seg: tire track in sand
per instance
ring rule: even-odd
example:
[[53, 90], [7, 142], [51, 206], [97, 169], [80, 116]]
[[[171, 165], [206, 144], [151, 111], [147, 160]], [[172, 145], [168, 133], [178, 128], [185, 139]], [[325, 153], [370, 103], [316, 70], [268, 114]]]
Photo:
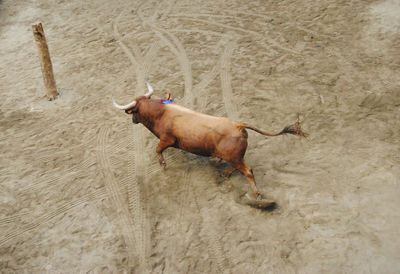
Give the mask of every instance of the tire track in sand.
[[[144, 24], [146, 24], [150, 26], [158, 37], [165, 42], [165, 43], [176, 56], [180, 62], [181, 68], [185, 81], [185, 91], [183, 99], [184, 102], [189, 105], [194, 106], [195, 99], [192, 90], [192, 77], [190, 63], [185, 50], [180, 41], [171, 33], [158, 27], [154, 24], [145, 20], [141, 14], [139, 9], [138, 14]], [[202, 214], [205, 225], [203, 229], [207, 231], [206, 235], [211, 235], [207, 239], [211, 255], [216, 263], [219, 273], [223, 273], [223, 269], [227, 269], [227, 260], [222, 251], [222, 246], [217, 236], [207, 213]], [[183, 176], [184, 200], [180, 205], [178, 223], [178, 227], [182, 227], [179, 223], [182, 222], [183, 214], [183, 205], [187, 205], [187, 200], [189, 196], [187, 192], [192, 193], [189, 191], [190, 185], [188, 183], [192, 181], [191, 177], [193, 174], [188, 167], [184, 172]], [[202, 81], [198, 84], [199, 91], [205, 88], [216, 76], [218, 74], [217, 69], [214, 68], [211, 72], [205, 75]], [[195, 194], [194, 199], [198, 208], [198, 199]], [[199, 105], [204, 106], [204, 102]]]
[[[9, 241], [21, 235], [34, 230], [39, 227], [47, 223], [56, 217], [69, 211], [76, 207], [95, 200], [99, 200], [106, 197], [104, 189], [99, 189], [93, 192], [88, 193], [72, 201], [66, 203], [57, 208], [42, 215], [34, 219], [34, 221], [20, 227], [9, 232], [4, 234], [0, 234], [0, 248]], [[11, 217], [5, 217], [7, 218], [0, 219], [0, 223], [4, 223], [15, 219]], [[21, 216], [28, 215], [29, 214], [24, 214]]]
[[[179, 61], [185, 82], [185, 90], [183, 98], [184, 103], [193, 106], [195, 101], [192, 92], [192, 77], [190, 63], [187, 57], [186, 52], [179, 40], [174, 35], [167, 31], [157, 27], [152, 23], [145, 20], [141, 14], [140, 10], [138, 10], [138, 14], [144, 24], [146, 24], [150, 26], [158, 37], [166, 44], [175, 55]], [[191, 179], [192, 172], [189, 172], [191, 168], [186, 168], [183, 175], [184, 201], [180, 203], [179, 215], [178, 218], [178, 228], [175, 229], [176, 232], [180, 231], [181, 227], [182, 227], [179, 223], [182, 222], [183, 214], [183, 205], [187, 205], [188, 193], [190, 188], [189, 184], [192, 180]], [[217, 250], [220, 250], [221, 245], [217, 246], [214, 244], [220, 242], [208, 239], [206, 240], [210, 243], [211, 257], [214, 257], [219, 269], [219, 273], [222, 273], [224, 262], [222, 254]], [[212, 82], [213, 73], [211, 73], [206, 76], [202, 86], [206, 86], [206, 83]], [[203, 228], [209, 231], [213, 231], [207, 225]], [[179, 155], [179, 159], [183, 156]], [[198, 198], [194, 197], [195, 201]], [[173, 42], [168, 39], [169, 37]], [[182, 233], [178, 233], [179, 235]]]
[[[202, 112], [205, 109], [208, 97], [208, 93], [204, 93], [205, 88], [217, 77], [219, 70], [220, 65], [218, 61], [212, 68], [212, 69], [204, 73], [199, 77], [202, 79], [193, 89], [195, 94], [199, 96], [196, 96], [199, 107], [198, 111]], [[190, 196], [189, 189], [189, 185], [190, 179], [188, 175], [188, 169], [185, 169], [183, 177], [183, 194], [178, 201], [179, 205], [179, 214], [178, 221], [176, 229], [178, 229], [181, 227], [183, 214], [183, 207], [187, 205]], [[222, 45], [222, 39], [216, 46], [217, 49]]]
[[[221, 242], [219, 235], [223, 235], [220, 233], [218, 233], [218, 226], [215, 224], [213, 216], [210, 215], [208, 211], [209, 201], [204, 199], [199, 199], [200, 196], [193, 194], [201, 191], [193, 191], [189, 192], [190, 187], [188, 183], [184, 191], [188, 191], [188, 193], [184, 193], [186, 197], [193, 196], [194, 203], [203, 220], [203, 225], [202, 229], [206, 231], [204, 234], [207, 235], [205, 240], [208, 244], [208, 249], [209, 255], [212, 260], [217, 266], [217, 271], [213, 271], [216, 273], [226, 273], [225, 270], [230, 269], [230, 264], [227, 257], [225, 252], [223, 250]], [[184, 172], [184, 179], [188, 182], [192, 181], [191, 177], [201, 178], [199, 174], [196, 176], [192, 176], [197, 172], [195, 171], [188, 172], [191, 170], [187, 168]], [[182, 216], [179, 216], [181, 220], [183, 217], [183, 213]]]
[[[158, 35], [170, 48], [173, 53], [177, 56], [184, 74], [185, 80], [185, 92], [183, 100], [187, 104], [194, 105], [194, 98], [193, 94], [200, 95], [203, 91], [213, 80], [218, 74], [219, 63], [215, 65], [212, 70], [204, 74], [200, 83], [193, 88], [193, 92], [187, 92], [187, 78], [192, 79], [189, 60], [183, 46], [175, 36], [165, 30], [158, 29], [154, 24], [151, 25]], [[222, 246], [217, 236], [217, 234], [207, 213], [203, 211], [201, 215], [202, 215], [204, 221], [204, 225], [203, 229], [207, 231], [206, 235], [211, 235], [206, 239], [209, 244], [209, 251], [218, 268], [218, 273], [223, 273], [225, 268], [227, 270], [227, 259], [222, 250]], [[183, 207], [187, 205], [190, 196], [194, 195], [194, 200], [199, 211], [201, 212], [199, 207], [198, 198], [196, 195], [190, 194], [190, 183], [192, 179], [193, 172], [190, 172], [190, 168], [184, 169], [183, 178], [183, 199], [180, 203], [179, 208], [178, 222], [175, 231], [179, 231], [182, 227], [183, 211]], [[197, 99], [201, 100], [199, 111], [202, 111], [206, 104], [207, 96], [201, 96]], [[172, 42], [168, 41], [167, 36], [170, 37], [177, 46], [176, 49]], [[221, 41], [217, 44], [217, 48], [220, 47]], [[190, 96], [189, 100], [187, 96]], [[164, 37], [163, 33], [166, 34]], [[185, 72], [185, 67], [187, 68]], [[192, 84], [190, 80], [190, 85]]]
[[236, 45], [236, 41], [228, 41], [220, 59], [221, 64], [220, 71], [220, 76], [222, 92], [224, 105], [226, 112], [229, 118], [233, 120], [237, 120], [238, 118], [237, 109], [232, 100], [233, 92], [232, 93], [231, 80], [232, 78], [230, 73], [231, 63], [231, 57]]
[[[224, 273], [224, 269], [229, 269], [229, 262], [223, 250], [221, 242], [218, 237], [217, 229], [213, 223], [212, 218], [205, 209], [206, 205], [199, 206], [200, 201], [198, 196], [194, 194], [196, 191], [190, 191], [191, 187], [190, 182], [192, 182], [192, 177], [194, 173], [189, 166], [184, 170], [183, 177], [183, 194], [178, 201], [179, 205], [178, 221], [175, 230], [179, 231], [183, 228], [182, 223], [184, 212], [183, 208], [188, 205], [189, 199], [193, 199], [200, 214], [201, 214], [203, 221], [203, 228], [206, 232], [205, 235], [210, 235], [206, 239], [208, 246], [210, 256], [215, 263], [218, 269], [217, 273]], [[205, 89], [217, 76], [221, 65], [219, 60], [218, 62], [212, 67], [212, 69], [204, 73], [200, 78], [202, 79], [193, 89], [195, 92], [197, 101], [199, 105], [198, 111], [204, 111], [208, 98], [207, 93], [203, 94]], [[217, 43], [216, 48], [220, 48], [223, 43], [223, 39]]]
[[[132, 148], [132, 153], [128, 160], [128, 178], [131, 183], [128, 186], [128, 209], [132, 214], [138, 229], [135, 230], [136, 248], [138, 254], [140, 271], [144, 272], [148, 272], [148, 265], [147, 258], [151, 248], [149, 229], [148, 213], [146, 209], [148, 208], [144, 202], [147, 198], [141, 196], [146, 196], [145, 190], [142, 192], [138, 182], [145, 182], [146, 168], [144, 154], [144, 129], [131, 127], [131, 134], [124, 134], [127, 136], [131, 135], [128, 141]], [[131, 63], [135, 67], [138, 90], [144, 90], [144, 80], [150, 67], [147, 63], [150, 63], [156, 55], [160, 47], [158, 43], [153, 44], [148, 51], [144, 58], [136, 45], [131, 43], [133, 54], [130, 50], [124, 43], [118, 31], [118, 21], [123, 13], [123, 11], [117, 18], [113, 28], [115, 38], [120, 46], [128, 57]]]
[[218, 27], [227, 29], [232, 31], [239, 32], [246, 34], [251, 34], [259, 38], [263, 37], [262, 36], [260, 33], [246, 29], [237, 27], [233, 27], [229, 25], [224, 23], [220, 23], [215, 21], [210, 21], [208, 20], [195, 18], [184, 15], [182, 15], [177, 18], [182, 18], [182, 19], [195, 22], [204, 23], [210, 25], [216, 26]]
[[[270, 51], [272, 46], [279, 49], [290, 53], [294, 55], [300, 55], [301, 53], [293, 49], [283, 46], [276, 40], [271, 38], [270, 35], [266, 35], [258, 32], [249, 30], [244, 28], [234, 27], [226, 23], [221, 23], [214, 20], [208, 20], [195, 18], [205, 16], [207, 14], [190, 14], [189, 15], [183, 14], [171, 15], [181, 19], [201, 23], [207, 24], [226, 29], [233, 31], [237, 33], [241, 33], [245, 35], [255, 36], [258, 39], [260, 39], [270, 45], [266, 45], [262, 43], [258, 44]], [[225, 17], [229, 17], [236, 18], [236, 16], [216, 15], [207, 16], [209, 18], [219, 17], [221, 18]], [[240, 13], [243, 14], [245, 13]]]
[[162, 11], [161, 15], [158, 15], [159, 9], [159, 5], [156, 5], [156, 9], [153, 14], [150, 18], [151, 21], [154, 21], [158, 16], [159, 20], [161, 20], [165, 19], [166, 16], [170, 15], [170, 13], [175, 4], [176, 1], [174, 0], [170, 0], [166, 9], [162, 10]]
[[148, 21], [144, 21], [144, 23], [150, 26], [154, 32], [170, 49], [173, 54], [178, 58], [181, 68], [184, 79], [185, 84], [183, 100], [185, 104], [193, 105], [194, 99], [192, 89], [193, 85], [193, 81], [191, 67], [186, 51], [181, 43], [175, 35], [168, 31], [158, 27], [154, 24]]
[[[197, 100], [199, 103], [199, 111], [202, 112], [204, 111], [208, 102], [209, 95], [205, 90], [218, 75], [219, 73], [221, 63], [220, 65], [219, 59], [216, 64], [212, 67], [212, 69], [202, 74], [200, 77], [202, 80], [193, 88], [194, 94], [198, 95], [196, 96]], [[220, 51], [220, 48], [223, 47], [224, 41], [224, 39], [221, 39], [216, 45], [214, 49], [211, 51]]]
[[[148, 20], [145, 18], [140, 8], [136, 11], [138, 16], [142, 22], [143, 26], [148, 25], [159, 39], [166, 45], [177, 58], [179, 62], [184, 80], [184, 94], [182, 100], [184, 104], [188, 104], [193, 105], [194, 100], [193, 91], [193, 80], [191, 71], [191, 67], [186, 51], [181, 43], [177, 37], [170, 32], [155, 25], [154, 21]], [[184, 159], [182, 154], [175, 154], [176, 160], [182, 160]], [[169, 15], [164, 13], [162, 17]], [[170, 2], [169, 5], [173, 5], [175, 4]], [[167, 10], [171, 10], [168, 7]]]
[[65, 183], [71, 182], [77, 179], [82, 177], [87, 176], [87, 172], [88, 168], [96, 163], [94, 159], [87, 158], [79, 164], [80, 170], [75, 166], [69, 168], [65, 170], [54, 170], [55, 172], [33, 180], [31, 183], [23, 185], [18, 189], [18, 193], [34, 193], [38, 192], [45, 187], [48, 191], [53, 188], [59, 187], [60, 184]]
[[[170, 31], [161, 28], [157, 26], [154, 21], [145, 20], [140, 10], [138, 10], [138, 15], [142, 20], [144, 25], [149, 25], [157, 36], [169, 47], [171, 51], [177, 58], [180, 64], [181, 69], [184, 79], [185, 83], [184, 87], [184, 94], [182, 100], [184, 105], [194, 105], [195, 99], [199, 97], [193, 95], [196, 94], [209, 84], [215, 77], [216, 72], [215, 68], [204, 76], [201, 82], [193, 88], [193, 81], [190, 62], [187, 56], [186, 50], [185, 50], [183, 45], [175, 35]], [[183, 159], [183, 154], [174, 154], [172, 159], [168, 159], [168, 162], [176, 162]], [[174, 3], [170, 3], [169, 7], [174, 5]], [[170, 15], [165, 13], [164, 13], [163, 16]], [[205, 100], [202, 105], [203, 107], [205, 103]]]
[[31, 212], [22, 212], [24, 213], [19, 213], [9, 216], [7, 216], [0, 218], [0, 226], [4, 226], [9, 224], [14, 223], [23, 219], [23, 217], [31, 214]]
[[131, 267], [135, 265], [135, 255], [136, 245], [135, 236], [137, 233], [136, 228], [129, 210], [127, 202], [124, 200], [123, 196], [110, 168], [111, 165], [109, 159], [106, 147], [108, 136], [110, 129], [106, 127], [100, 128], [97, 140], [97, 157], [101, 173], [102, 173], [105, 181], [105, 185], [108, 195], [113, 206], [118, 216], [119, 225], [127, 246], [128, 260], [128, 266]]
[[[53, 210], [35, 218], [35, 221], [17, 228], [10, 232], [0, 233], [0, 246], [12, 239], [18, 236], [31, 231], [50, 221], [52, 219], [78, 206], [94, 200], [98, 200], [107, 197], [103, 189], [99, 189], [92, 192], [88, 193], [75, 200], [66, 203]], [[19, 193], [37, 192], [46, 185], [48, 185], [47, 190], [57, 187], [62, 182], [66, 181], [62, 179], [70, 180], [71, 174], [77, 175], [87, 175], [80, 171], [74, 171], [77, 167], [72, 167], [62, 172], [66, 175], [62, 176], [55, 174], [51, 174], [45, 178], [35, 180], [30, 184], [19, 190]], [[0, 226], [5, 226], [11, 223], [19, 222], [23, 222], [25, 216], [31, 215], [32, 211], [20, 213], [0, 218]], [[84, 170], [88, 168], [96, 162], [92, 159], [87, 158], [79, 164]]]
[[[133, 47], [135, 56], [134, 56], [130, 50], [125, 44], [123, 41], [123, 39], [119, 33], [118, 26], [118, 22], [123, 12], [122, 11], [117, 17], [114, 23], [113, 24], [113, 32], [114, 38], [117, 42], [120, 47], [127, 56], [133, 67], [134, 67], [137, 80], [146, 78], [143, 70], [141, 66], [142, 60], [138, 60], [136, 56], [140, 56], [140, 52], [139, 54], [137, 47]], [[144, 90], [144, 85], [143, 81], [137, 81], [137, 90]]]
[[157, 54], [161, 47], [159, 41], [155, 41], [150, 47], [144, 58], [143, 63], [144, 70], [146, 75], [148, 75], [149, 74], [151, 65], [153, 60]]
[[[194, 196], [195, 201], [204, 221], [204, 229], [207, 231], [209, 247], [210, 254], [216, 264], [218, 269], [217, 273], [224, 273], [224, 270], [229, 269], [230, 264], [225, 252], [223, 250], [221, 242], [219, 238], [219, 234], [211, 216], [208, 214], [207, 210], [203, 210], [206, 206], [205, 204], [200, 207], [199, 205], [201, 201], [199, 199], [195, 194]], [[238, 116], [236, 114], [235, 106], [231, 100], [232, 94], [231, 82], [230, 67], [230, 59], [236, 44], [234, 40], [229, 40], [223, 50], [218, 65], [217, 63], [211, 71], [213, 71], [217, 68], [219, 68], [224, 101], [228, 115], [230, 118]], [[204, 88], [207, 86], [201, 83], [200, 87]], [[212, 73], [209, 77], [213, 77]], [[203, 107], [205, 105], [200, 102]], [[191, 177], [187, 176], [189, 180]], [[188, 174], [192, 176], [192, 173]], [[188, 191], [188, 189], [184, 191]], [[184, 193], [187, 197], [186, 193]]]
[[142, 201], [148, 199], [142, 199], [141, 194], [146, 194], [140, 189], [139, 182], [145, 183], [146, 167], [144, 160], [144, 139], [143, 132], [144, 128], [136, 129], [132, 128], [130, 142], [133, 142], [134, 154], [134, 158], [130, 158], [128, 162], [128, 177], [133, 178], [133, 182], [128, 185], [128, 195], [129, 209], [135, 217], [135, 220], [140, 229], [136, 231], [136, 237], [138, 246], [137, 250], [139, 251], [139, 262], [142, 271], [148, 271], [147, 258], [147, 254], [149, 254], [151, 246], [150, 244], [149, 225], [146, 217], [148, 216], [145, 205]]

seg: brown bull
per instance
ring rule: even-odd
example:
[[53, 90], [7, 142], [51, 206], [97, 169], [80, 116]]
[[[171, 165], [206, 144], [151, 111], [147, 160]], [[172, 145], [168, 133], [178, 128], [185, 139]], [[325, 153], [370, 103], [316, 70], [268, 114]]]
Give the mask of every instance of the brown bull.
[[247, 148], [247, 141], [248, 135], [245, 128], [250, 129], [267, 136], [276, 136], [284, 134], [292, 134], [302, 136], [307, 136], [301, 129], [299, 122], [285, 128], [279, 133], [273, 134], [262, 131], [244, 123], [233, 121], [227, 118], [211, 116], [197, 112], [175, 104], [162, 104], [160, 100], [150, 99], [153, 90], [149, 83], [146, 81], [149, 92], [143, 96], [136, 98], [132, 103], [123, 106], [118, 105], [113, 98], [114, 106], [125, 111], [128, 114], [132, 114], [132, 120], [134, 124], [141, 123], [160, 139], [160, 141], [156, 149], [159, 159], [160, 164], [165, 168], [166, 164], [162, 152], [169, 147], [175, 147], [198, 155], [207, 156], [213, 156], [226, 161], [232, 165], [231, 169], [224, 171], [224, 176], [229, 176], [233, 171], [237, 170], [243, 174], [249, 182], [256, 198], [260, 199], [260, 194], [257, 188], [252, 169], [247, 164], [243, 158]]

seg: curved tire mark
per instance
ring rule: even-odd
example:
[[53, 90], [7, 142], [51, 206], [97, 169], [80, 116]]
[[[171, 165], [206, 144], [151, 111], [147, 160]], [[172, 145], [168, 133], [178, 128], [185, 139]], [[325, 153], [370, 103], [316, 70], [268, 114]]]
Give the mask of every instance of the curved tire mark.
[[[224, 273], [224, 270], [228, 268], [229, 263], [223, 251], [221, 242], [218, 238], [218, 234], [209, 214], [200, 208], [199, 203], [199, 197], [193, 193], [197, 193], [197, 191], [189, 191], [193, 187], [189, 184], [192, 180], [191, 177], [193, 173], [189, 167], [184, 170], [183, 179], [183, 193], [180, 200], [178, 200], [179, 206], [178, 221], [176, 225], [176, 231], [180, 231], [179, 234], [183, 233], [182, 228], [182, 222], [184, 214], [184, 207], [187, 207], [190, 200], [193, 199], [196, 204], [197, 208], [201, 215], [203, 220], [203, 228], [207, 231], [206, 235], [210, 235], [206, 239], [209, 248], [210, 256], [217, 266], [218, 270], [216, 273]], [[220, 68], [220, 61], [217, 62], [210, 71], [203, 74], [202, 79], [194, 88], [195, 94], [200, 96], [198, 99], [201, 98], [199, 111], [203, 111], [206, 105], [208, 96], [201, 96], [203, 94], [204, 90], [216, 77]], [[218, 49], [221, 45], [222, 39], [217, 45]], [[206, 208], [205, 204], [202, 208]]]
[[[140, 271], [144, 272], [148, 271], [147, 256], [150, 252], [151, 245], [150, 242], [150, 236], [147, 232], [148, 230], [148, 220], [146, 214], [146, 206], [144, 202], [146, 199], [141, 199], [142, 193], [145, 197], [145, 193], [141, 192], [139, 182], [143, 182], [145, 180], [146, 168], [143, 149], [145, 144], [144, 140], [143, 129], [135, 129], [131, 128], [131, 137], [128, 142], [130, 142], [133, 148], [131, 157], [129, 157], [128, 164], [128, 178], [130, 182], [128, 185], [128, 211], [132, 213], [137, 228], [134, 232], [137, 245], [135, 249], [138, 253]], [[132, 65], [135, 66], [136, 75], [139, 90], [144, 90], [144, 81], [139, 81], [144, 79], [149, 69], [149, 66], [145, 65], [145, 61], [151, 62], [158, 51], [159, 47], [157, 43], [152, 45], [144, 58], [142, 57], [138, 47], [133, 44], [131, 46], [133, 53], [128, 48], [122, 41], [118, 31], [118, 19], [123, 14], [121, 13], [114, 24], [114, 35], [120, 46], [128, 57]], [[130, 134], [126, 134], [128, 137]]]
[[22, 213], [18, 213], [10, 216], [7, 216], [0, 218], [0, 226], [4, 226], [15, 222], [20, 220], [23, 219], [23, 216], [26, 216], [30, 214], [32, 212], [26, 212]]
[[[194, 98], [192, 92], [192, 80], [193, 82], [190, 63], [185, 50], [182, 44], [176, 37], [176, 36], [166, 30], [162, 29], [158, 27], [151, 21], [146, 19], [142, 13], [140, 9], [138, 9], [137, 12], [138, 17], [142, 20], [143, 25], [147, 25], [151, 27], [153, 31], [160, 40], [164, 42], [164, 44], [168, 46], [172, 53], [178, 58], [181, 69], [185, 82], [185, 86], [183, 100], [187, 104], [193, 104]], [[182, 155], [175, 155], [180, 159], [182, 158]]]
[[109, 196], [114, 208], [117, 213], [120, 224], [120, 228], [123, 236], [126, 242], [128, 255], [128, 263], [130, 267], [135, 265], [135, 256], [134, 251], [136, 248], [136, 242], [134, 236], [136, 231], [136, 227], [132, 219], [132, 217], [129, 211], [128, 206], [124, 200], [123, 196], [110, 168], [110, 164], [106, 147], [107, 140], [109, 132], [109, 128], [104, 128], [100, 128], [97, 141], [97, 156], [99, 165], [105, 181], [105, 186]]
[[[188, 15], [183, 15], [181, 16], [177, 16], [178, 18], [182, 18], [185, 20], [207, 24], [212, 25], [230, 30], [241, 33], [247, 35], [252, 35], [276, 48], [289, 52], [296, 55], [302, 54], [301, 53], [297, 51], [281, 45], [281, 44], [267, 35], [263, 34], [243, 28], [233, 27], [227, 24], [217, 22], [208, 20], [189, 17]], [[271, 47], [269, 46], [265, 46], [264, 44], [260, 43], [261, 46], [268, 49]], [[199, 15], [200, 17], [203, 15]]]
[[209, 213], [203, 210], [202, 213], [203, 218], [204, 222], [204, 228], [207, 230], [209, 237], [208, 237], [210, 252], [213, 256], [215, 262], [218, 268], [218, 273], [222, 273], [226, 272], [223, 270], [229, 269], [226, 256], [225, 257], [226, 252], [223, 252], [222, 246], [217, 233], [215, 229], [215, 225], [213, 224], [211, 219]]
[[[34, 219], [34, 221], [22, 226], [17, 229], [14, 229], [10, 232], [0, 235], [0, 247], [4, 245], [7, 242], [19, 236], [35, 229], [47, 223], [51, 220], [60, 215], [71, 210], [76, 207], [82, 205], [91, 201], [97, 200], [107, 197], [103, 189], [99, 189], [95, 191], [82, 196], [78, 199], [66, 203], [56, 209], [49, 212], [41, 216]], [[12, 216], [6, 218], [6, 221], [10, 219], [13, 220]], [[2, 219], [0, 222], [4, 221]]]
[[236, 106], [233, 104], [232, 99], [233, 93], [232, 95], [231, 79], [230, 68], [231, 64], [230, 59], [235, 47], [236, 43], [233, 41], [228, 41], [221, 57], [220, 62], [221, 60], [220, 76], [223, 99], [226, 112], [229, 118], [236, 120], [238, 118]]
[[150, 70], [153, 60], [157, 54], [161, 47], [158, 41], [156, 41], [156, 42], [152, 44], [150, 48], [146, 54], [144, 58], [143, 65], [145, 73], [145, 75], [148, 75], [150, 71]]
[[[137, 90], [144, 90], [144, 85], [143, 81], [139, 81], [139, 79], [144, 79], [145, 77], [144, 71], [142, 69], [140, 65], [143, 61], [141, 57], [140, 52], [138, 52], [137, 47], [134, 47], [134, 49], [135, 57], [132, 53], [122, 40], [122, 38], [118, 30], [118, 23], [120, 16], [121, 18], [122, 12], [117, 18], [113, 25], [113, 31], [114, 37], [116, 40], [118, 44], [127, 56], [134, 68], [137, 79]], [[140, 58], [139, 60], [137, 59]]]
[[[81, 177], [87, 175], [87, 169], [95, 164], [97, 160], [90, 158], [85, 158], [79, 165], [71, 167], [67, 169], [52, 173], [34, 180], [29, 184], [25, 185], [18, 189], [19, 193], [36, 192], [45, 187], [49, 189], [57, 187], [60, 183], [73, 180], [76, 178]], [[52, 156], [39, 156], [40, 162], [46, 162], [45, 159], [49, 159], [48, 162], [52, 162], [53, 160]], [[74, 147], [75, 149], [85, 145], [83, 142], [82, 144]], [[63, 155], [66, 153], [61, 153], [55, 152], [55, 155]], [[48, 150], [46, 154], [49, 154]], [[62, 175], [59, 174], [62, 172]], [[51, 154], [53, 155], [53, 151]]]
[[176, 29], [171, 29], [168, 31], [173, 32], [182, 32], [191, 33], [195, 32], [204, 34], [209, 35], [220, 37], [224, 36], [224, 34], [219, 32], [207, 30], [193, 29], [180, 29], [174, 28]]
[[[141, 19], [143, 23], [149, 25], [155, 33], [170, 49], [177, 57], [181, 65], [181, 69], [183, 73], [185, 82], [185, 87], [184, 100], [188, 105], [193, 105], [194, 99], [192, 89], [192, 77], [190, 64], [185, 50], [179, 40], [171, 33], [158, 27], [153, 23], [144, 20], [143, 15]], [[218, 269], [218, 272], [222, 274], [227, 265], [227, 260], [224, 256], [221, 245], [211, 221], [207, 215], [208, 214], [202, 214], [205, 221], [205, 226], [204, 228], [211, 237], [207, 239], [209, 246], [211, 257], [213, 257]], [[188, 168], [184, 171], [183, 178], [183, 199], [180, 203], [179, 208], [178, 222], [175, 230], [178, 231], [183, 227], [181, 225], [184, 213], [183, 210], [184, 206], [189, 202], [190, 193], [190, 184], [192, 172], [190, 172], [190, 168]], [[201, 81], [193, 90], [196, 90], [196, 95], [202, 92], [215, 78], [218, 74], [218, 63], [209, 73], [205, 74]], [[203, 109], [206, 103], [206, 100], [200, 102], [200, 108]], [[194, 199], [198, 207], [197, 198], [195, 194]], [[138, 150], [138, 155], [142, 155], [141, 154]], [[204, 99], [204, 96], [199, 97]], [[140, 140], [136, 142], [141, 143]], [[138, 14], [141, 14], [139, 10]]]
[[[190, 62], [187, 56], [186, 51], [181, 43], [176, 37], [175, 35], [167, 31], [160, 28], [149, 22], [146, 23], [152, 28], [155, 33], [170, 49], [174, 53], [178, 59], [180, 64], [185, 83], [184, 102], [192, 106], [194, 100], [192, 92], [192, 88], [193, 82]], [[170, 38], [173, 42], [169, 41]]]
[[[190, 194], [189, 190], [190, 190], [189, 184], [190, 180], [189, 168], [184, 170], [183, 179], [183, 195], [181, 196], [182, 200], [178, 200], [179, 206], [179, 214], [177, 226], [177, 229], [181, 228], [182, 221], [183, 215], [183, 207], [187, 205]], [[202, 79], [193, 89], [197, 95], [202, 94], [205, 88], [214, 80], [218, 73], [219, 64], [215, 64], [211, 71], [204, 73]], [[207, 102], [207, 96], [199, 96], [204, 99], [200, 101], [200, 104], [199, 111], [203, 111]]]
[[178, 18], [183, 18], [186, 20], [203, 23], [207, 24], [212, 25], [230, 30], [243, 33], [246, 34], [251, 34], [258, 37], [259, 38], [261, 38], [263, 35], [257, 32], [242, 28], [234, 27], [230, 26], [226, 24], [220, 23], [213, 21], [206, 20], [202, 19], [194, 18], [186, 16], [182, 16]]
[[[220, 69], [220, 63], [218, 60], [217, 63], [213, 66], [211, 70], [201, 75], [202, 80], [194, 87], [194, 94], [200, 95], [197, 97], [200, 101], [200, 105], [199, 110], [200, 112], [204, 111], [208, 102], [208, 98], [209, 96], [207, 92], [204, 92], [205, 88], [210, 85], [212, 81], [216, 78]], [[216, 46], [216, 50], [219, 50], [223, 43], [223, 39], [218, 42]]]
[[133, 142], [133, 150], [134, 158], [130, 158], [128, 162], [128, 176], [131, 182], [128, 186], [128, 198], [129, 210], [133, 214], [135, 222], [140, 229], [137, 230], [135, 234], [137, 242], [137, 250], [139, 253], [139, 264], [141, 268], [141, 271], [147, 271], [147, 255], [150, 250], [150, 246], [147, 244], [149, 236], [145, 228], [146, 220], [147, 222], [144, 206], [141, 197], [141, 190], [138, 183], [145, 183], [145, 178], [146, 168], [143, 155], [144, 151], [143, 128], [137, 129], [131, 128], [130, 142]]
[[[169, 15], [171, 11], [175, 4], [175, 0], [171, 1], [168, 1], [168, 5], [166, 9], [163, 12], [161, 16], [159, 16], [159, 19], [162, 20], [167, 16]], [[154, 12], [154, 13], [152, 17], [151, 16], [150, 20], [153, 21], [157, 18], [156, 17], [158, 9]]]

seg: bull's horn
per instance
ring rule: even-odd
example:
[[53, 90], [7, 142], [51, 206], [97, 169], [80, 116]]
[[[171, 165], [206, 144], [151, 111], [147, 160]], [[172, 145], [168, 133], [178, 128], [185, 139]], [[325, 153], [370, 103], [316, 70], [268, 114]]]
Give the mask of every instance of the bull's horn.
[[146, 79], [145, 81], [148, 89], [148, 93], [147, 93], [144, 95], [148, 98], [150, 98], [154, 91], [152, 87]]
[[122, 110], [126, 110], [132, 108], [136, 106], [136, 100], [135, 100], [129, 104], [125, 105], [121, 105], [117, 104], [114, 98], [112, 98], [114, 106], [117, 108]]

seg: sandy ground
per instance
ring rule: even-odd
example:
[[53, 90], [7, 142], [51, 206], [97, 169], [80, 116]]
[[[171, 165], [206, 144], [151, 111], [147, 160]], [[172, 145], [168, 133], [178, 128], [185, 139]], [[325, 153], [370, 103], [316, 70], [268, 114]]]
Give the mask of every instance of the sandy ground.
[[[374, 1], [357, 0], [255, 1], [234, 0], [224, 1], [127, 1], [2, 0], [0, 6], [0, 273], [358, 273], [400, 273], [400, 122], [400, 4], [398, 0]], [[305, 130], [312, 135], [307, 139], [290, 136], [269, 138], [250, 131], [246, 161], [252, 166], [260, 191], [278, 202], [277, 210], [263, 211], [238, 203], [236, 198], [250, 189], [244, 177], [237, 173], [223, 181], [218, 175], [229, 165], [173, 149], [164, 152], [168, 167], [165, 172], [159, 166], [155, 152], [158, 140], [141, 125], [133, 125], [129, 116], [115, 109], [111, 103], [112, 94], [123, 104], [145, 92], [145, 76], [153, 84], [156, 97], [165, 97], [170, 91], [177, 103], [198, 111], [246, 122], [264, 130], [275, 131], [295, 121], [299, 112]], [[47, 36], [60, 98], [53, 102], [46, 102], [37, 51], [30, 28], [41, 21]]]

